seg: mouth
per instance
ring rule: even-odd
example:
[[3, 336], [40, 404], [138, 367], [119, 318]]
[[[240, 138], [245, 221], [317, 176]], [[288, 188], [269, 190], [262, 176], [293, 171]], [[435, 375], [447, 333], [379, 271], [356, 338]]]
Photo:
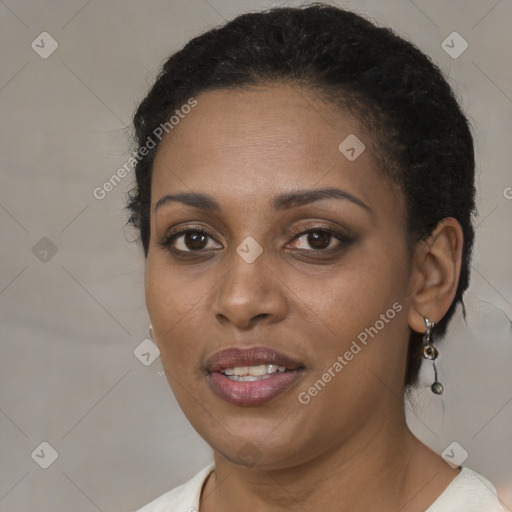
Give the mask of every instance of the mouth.
[[241, 366], [225, 369], [220, 372], [231, 380], [235, 381], [250, 382], [264, 380], [270, 378], [277, 372], [283, 373], [290, 370], [283, 366], [279, 366], [274, 364], [260, 364], [262, 365], [250, 366]]
[[208, 359], [206, 365], [208, 382], [213, 392], [222, 399], [230, 404], [244, 407], [259, 405], [268, 402], [288, 389], [299, 380], [303, 373], [304, 365], [288, 356], [267, 347], [254, 347], [246, 349], [231, 348], [218, 352]]

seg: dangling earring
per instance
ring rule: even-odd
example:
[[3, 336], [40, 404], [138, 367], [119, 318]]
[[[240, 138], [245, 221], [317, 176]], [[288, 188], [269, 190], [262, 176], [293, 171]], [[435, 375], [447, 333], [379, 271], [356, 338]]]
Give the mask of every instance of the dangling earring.
[[153, 334], [152, 325], [150, 322], [149, 331], [149, 335], [150, 339], [153, 339]]
[[424, 318], [426, 326], [426, 330], [423, 337], [423, 342], [422, 355], [424, 359], [432, 360], [433, 364], [434, 371], [435, 377], [434, 382], [431, 387], [432, 392], [436, 394], [440, 395], [444, 392], [444, 387], [437, 379], [437, 368], [434, 360], [438, 357], [439, 353], [435, 346], [433, 344], [432, 337], [432, 333], [434, 328], [436, 324], [432, 321], [425, 317]]

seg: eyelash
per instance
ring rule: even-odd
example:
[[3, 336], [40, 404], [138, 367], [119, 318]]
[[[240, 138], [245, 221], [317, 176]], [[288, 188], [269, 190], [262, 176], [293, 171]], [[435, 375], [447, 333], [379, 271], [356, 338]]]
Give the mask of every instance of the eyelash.
[[201, 234], [213, 239], [207, 231], [202, 228], [191, 226], [189, 226], [186, 228], [171, 234], [164, 236], [161, 240], [156, 243], [160, 246], [176, 254], [190, 253], [192, 254], [194, 253], [201, 254], [202, 251], [185, 251], [173, 249], [171, 246], [174, 241], [181, 236], [191, 233]]
[[[308, 234], [322, 232], [338, 240], [339, 244], [334, 247], [323, 249], [297, 249], [300, 251], [329, 254], [339, 251], [349, 245], [353, 240], [346, 235], [326, 226], [318, 226], [306, 227], [303, 225], [298, 225], [288, 230], [288, 235], [293, 237], [292, 241]], [[192, 250], [184, 251], [180, 249], [174, 249], [171, 247], [175, 240], [180, 237], [189, 233], [201, 234], [215, 241], [205, 229], [199, 227], [189, 226], [186, 228], [163, 237], [157, 244], [178, 256], [184, 256], [188, 254], [193, 255], [201, 255], [211, 251], [209, 250]]]
[[[315, 253], [319, 253], [330, 254], [338, 251], [349, 245], [352, 240], [349, 236], [326, 226], [317, 225], [313, 226], [301, 225], [299, 224], [289, 229], [288, 234], [293, 237], [292, 241], [300, 238], [311, 233], [316, 233], [320, 232], [325, 233], [339, 242], [336, 246], [325, 249], [298, 249], [304, 251], [309, 251]], [[331, 241], [329, 243], [330, 246]]]

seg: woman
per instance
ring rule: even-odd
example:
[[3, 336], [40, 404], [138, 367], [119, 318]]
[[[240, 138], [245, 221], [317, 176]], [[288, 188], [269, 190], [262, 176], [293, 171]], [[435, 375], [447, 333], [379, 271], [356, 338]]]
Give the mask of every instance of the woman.
[[[470, 255], [473, 242], [474, 178], [473, 140], [467, 122], [442, 74], [422, 52], [389, 30], [377, 27], [354, 13], [318, 3], [304, 8], [283, 8], [243, 15], [194, 39], [166, 62], [158, 79], [136, 113], [134, 122], [139, 146], [136, 169], [137, 184], [130, 197], [130, 222], [139, 229], [146, 260], [146, 301], [154, 336], [169, 383], [188, 420], [213, 449], [214, 462], [186, 484], [149, 503], [142, 511], [306, 510], [311, 511], [504, 511], [490, 482], [466, 468], [453, 467], [419, 441], [406, 426], [402, 396], [415, 384], [422, 359], [436, 364], [436, 336], [441, 335], [468, 285]], [[435, 378], [431, 391], [441, 395], [444, 386]]]

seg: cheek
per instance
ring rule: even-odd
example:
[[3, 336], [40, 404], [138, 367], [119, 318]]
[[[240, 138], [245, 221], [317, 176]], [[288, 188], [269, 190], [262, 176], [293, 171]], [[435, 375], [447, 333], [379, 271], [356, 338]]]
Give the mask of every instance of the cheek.
[[[196, 277], [189, 270], [171, 264], [164, 250], [150, 250], [146, 264], [145, 279], [145, 291], [146, 305], [154, 327], [169, 330], [178, 322], [185, 324], [189, 322], [180, 322], [188, 315], [193, 315], [201, 306], [208, 289], [208, 282], [204, 279]], [[202, 274], [208, 276], [208, 271]], [[180, 328], [185, 327], [181, 324]]]
[[[372, 243], [360, 249], [347, 259], [343, 267], [333, 271], [332, 277], [321, 281], [307, 279], [294, 283], [294, 292], [306, 305], [302, 319], [305, 338], [312, 341], [308, 351], [314, 364], [310, 383], [319, 379], [330, 367], [337, 376], [328, 387], [332, 391], [321, 394], [335, 401], [342, 396], [345, 404], [349, 397], [359, 396], [368, 385], [371, 389], [376, 374], [387, 379], [389, 375], [395, 375], [404, 361], [408, 336], [407, 318], [405, 314], [407, 297], [408, 267], [407, 253], [398, 242], [390, 249], [381, 243]], [[332, 369], [339, 355], [344, 359], [336, 369]], [[356, 381], [358, 389], [352, 389]]]
[[332, 334], [340, 339], [352, 338], [364, 328], [374, 324], [396, 301], [403, 299], [407, 280], [406, 265], [398, 253], [390, 257], [376, 256], [383, 251], [373, 247], [366, 250], [357, 251], [347, 260], [343, 266], [332, 270], [332, 276], [324, 280], [301, 279], [302, 285], [294, 284], [294, 292], [308, 307], [319, 322], [331, 328]]
[[[146, 305], [153, 328], [154, 338], [159, 347], [164, 364], [170, 364], [174, 367], [178, 358], [181, 364], [191, 357], [191, 340], [195, 340], [191, 326], [195, 325], [198, 310], [201, 306], [202, 291], [191, 285], [190, 280], [186, 280], [183, 272], [171, 269], [159, 255], [155, 257], [148, 255], [145, 277], [145, 293]], [[188, 339], [188, 343], [181, 341]]]

